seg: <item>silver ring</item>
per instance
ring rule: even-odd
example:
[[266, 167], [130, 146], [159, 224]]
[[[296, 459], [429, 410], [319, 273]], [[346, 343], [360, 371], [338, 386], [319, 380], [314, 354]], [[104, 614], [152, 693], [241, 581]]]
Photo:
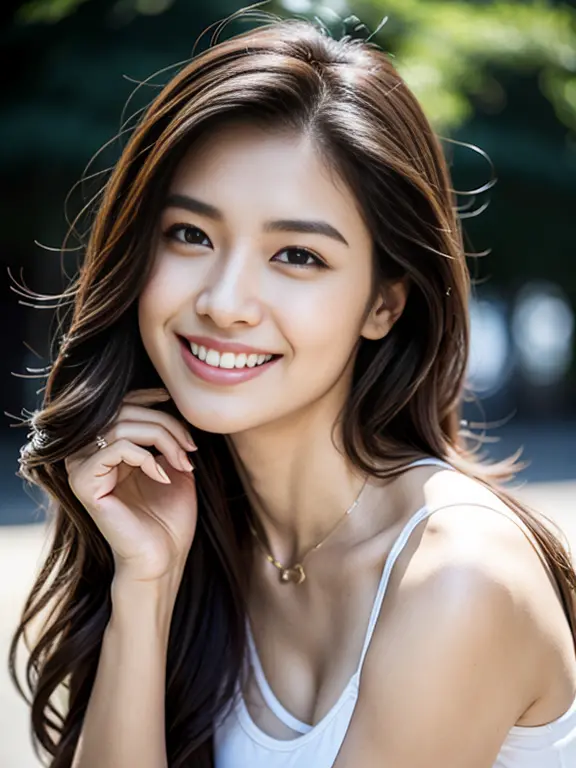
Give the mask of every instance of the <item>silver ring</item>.
[[108, 446], [108, 442], [102, 436], [98, 435], [95, 440], [97, 445], [99, 449], [103, 449], [107, 447]]

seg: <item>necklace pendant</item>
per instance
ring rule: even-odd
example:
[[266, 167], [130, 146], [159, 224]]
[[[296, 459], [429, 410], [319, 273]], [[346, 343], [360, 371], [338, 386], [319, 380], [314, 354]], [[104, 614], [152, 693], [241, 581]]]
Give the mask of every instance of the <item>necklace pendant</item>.
[[302, 565], [298, 563], [292, 567], [288, 568], [283, 568], [280, 572], [280, 579], [281, 583], [288, 583], [292, 582], [296, 584], [301, 584], [306, 578], [306, 576]]

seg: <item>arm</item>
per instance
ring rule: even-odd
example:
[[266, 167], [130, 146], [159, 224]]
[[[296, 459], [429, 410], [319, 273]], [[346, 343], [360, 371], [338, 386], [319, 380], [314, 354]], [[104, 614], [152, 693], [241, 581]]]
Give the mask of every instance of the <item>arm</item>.
[[83, 729], [72, 768], [125, 768], [132, 765], [141, 768], [167, 768], [165, 737], [165, 667], [170, 621], [177, 588], [167, 583], [133, 581], [113, 584], [113, 606], [111, 618], [104, 634], [98, 669], [85, 717]]
[[[334, 768], [431, 768], [492, 768], [509, 730], [535, 700], [535, 669], [541, 674], [533, 619], [526, 588], [522, 588], [526, 555], [517, 556], [520, 544], [517, 532], [500, 541], [480, 537], [471, 545], [443, 544], [434, 557], [435, 567], [418, 571], [399, 569], [403, 579], [378, 623], [362, 673], [359, 696], [354, 716]], [[521, 564], [516, 575], [513, 564]]]

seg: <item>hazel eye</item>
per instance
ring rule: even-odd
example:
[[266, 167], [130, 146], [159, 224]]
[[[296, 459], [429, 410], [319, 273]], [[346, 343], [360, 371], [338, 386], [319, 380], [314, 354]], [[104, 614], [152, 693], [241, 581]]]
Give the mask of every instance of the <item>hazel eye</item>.
[[[212, 245], [209, 239], [203, 231], [197, 227], [186, 224], [174, 224], [165, 233], [165, 237], [183, 244], [196, 245]], [[203, 238], [208, 243], [202, 242]]]
[[307, 249], [296, 247], [287, 248], [278, 253], [279, 255], [286, 254], [291, 254], [295, 255], [294, 261], [274, 258], [281, 263], [300, 268], [326, 268], [326, 265], [320, 258]]

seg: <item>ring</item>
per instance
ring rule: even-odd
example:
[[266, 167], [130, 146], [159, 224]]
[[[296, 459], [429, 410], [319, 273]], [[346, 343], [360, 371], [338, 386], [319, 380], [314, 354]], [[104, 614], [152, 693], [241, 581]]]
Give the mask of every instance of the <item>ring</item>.
[[99, 449], [103, 449], [107, 447], [108, 446], [108, 442], [102, 436], [98, 435], [95, 440], [97, 445]]

